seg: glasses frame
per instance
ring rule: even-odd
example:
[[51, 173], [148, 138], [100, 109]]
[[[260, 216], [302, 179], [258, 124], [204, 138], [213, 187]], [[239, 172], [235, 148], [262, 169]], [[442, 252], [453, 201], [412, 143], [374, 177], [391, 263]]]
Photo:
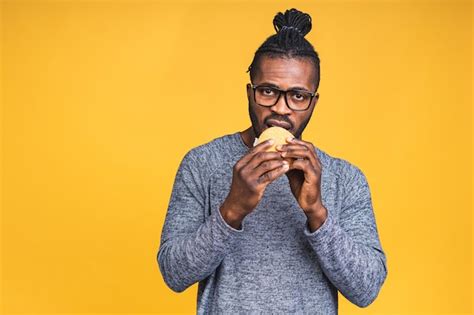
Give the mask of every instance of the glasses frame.
[[[271, 86], [265, 85], [266, 84], [258, 85], [254, 85], [250, 82], [249, 84], [253, 90], [253, 95], [254, 101], [257, 105], [265, 107], [271, 107], [277, 104], [282, 94], [284, 94], [284, 98], [286, 106], [291, 110], [294, 111], [305, 111], [309, 109], [311, 105], [313, 99], [317, 94], [317, 89], [315, 92], [311, 92], [303, 90], [294, 89], [284, 90]], [[308, 106], [304, 109], [294, 109], [290, 107], [287, 98], [287, 92], [289, 92], [290, 91], [297, 91], [309, 93], [311, 97]], [[260, 87], [267, 87], [275, 90], [279, 92], [279, 94], [274, 104], [272, 105], [264, 105], [257, 103], [256, 98], [256, 89]]]

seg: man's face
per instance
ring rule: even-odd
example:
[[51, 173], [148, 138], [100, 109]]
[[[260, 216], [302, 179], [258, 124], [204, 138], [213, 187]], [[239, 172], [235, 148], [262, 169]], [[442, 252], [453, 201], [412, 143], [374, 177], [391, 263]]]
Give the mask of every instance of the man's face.
[[[295, 89], [293, 88], [303, 89], [310, 92], [314, 92], [316, 85], [315, 79], [317, 74], [313, 64], [309, 60], [302, 58], [272, 58], [264, 56], [260, 60], [259, 68], [255, 75], [253, 84], [258, 85], [267, 84], [278, 88], [282, 90]], [[318, 93], [312, 100], [309, 108], [304, 111], [292, 111], [286, 104], [284, 96], [282, 94], [277, 103], [271, 107], [264, 107], [255, 103], [252, 86], [247, 85], [247, 93], [249, 104], [249, 112], [255, 136], [258, 138], [263, 131], [269, 127], [268, 123], [269, 119], [274, 119], [286, 122], [290, 125], [288, 129], [296, 138], [301, 138], [302, 133], [309, 121], [319, 96]]]

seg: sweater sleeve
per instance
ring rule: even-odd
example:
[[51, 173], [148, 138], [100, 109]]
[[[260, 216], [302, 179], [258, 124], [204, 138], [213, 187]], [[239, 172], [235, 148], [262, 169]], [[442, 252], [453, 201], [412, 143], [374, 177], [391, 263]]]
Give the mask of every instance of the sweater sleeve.
[[157, 256], [158, 265], [164, 280], [170, 289], [176, 292], [181, 292], [193, 284], [206, 278], [217, 268], [238, 237], [243, 232], [243, 228], [239, 230], [232, 227], [223, 219], [219, 209], [213, 209], [212, 214], [207, 216], [206, 205], [205, 168], [197, 163], [198, 160], [204, 160], [193, 156], [196, 153], [192, 150], [185, 155], [177, 171], [165, 220], [162, 231], [160, 245]]
[[311, 233], [307, 223], [304, 229], [305, 234], [315, 252], [324, 273], [336, 288], [350, 301], [360, 307], [365, 307], [371, 304], [376, 298], [387, 276], [387, 266], [385, 254], [381, 246], [376, 226], [369, 187], [365, 176], [358, 167], [352, 166], [349, 173], [346, 193], [339, 220], [336, 220], [334, 213], [328, 208], [328, 216], [323, 224], [315, 231]]

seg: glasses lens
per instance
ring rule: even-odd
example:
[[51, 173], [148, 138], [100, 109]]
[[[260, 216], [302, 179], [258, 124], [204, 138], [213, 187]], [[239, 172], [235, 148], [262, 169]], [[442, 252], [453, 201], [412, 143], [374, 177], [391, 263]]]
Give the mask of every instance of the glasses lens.
[[295, 110], [304, 110], [309, 106], [311, 99], [311, 93], [303, 91], [293, 90], [291, 90], [287, 92], [287, 99], [289, 107]]
[[255, 90], [255, 98], [257, 103], [264, 106], [273, 106], [276, 102], [278, 98], [279, 94], [279, 91], [271, 87], [260, 86], [262, 87], [257, 87]]

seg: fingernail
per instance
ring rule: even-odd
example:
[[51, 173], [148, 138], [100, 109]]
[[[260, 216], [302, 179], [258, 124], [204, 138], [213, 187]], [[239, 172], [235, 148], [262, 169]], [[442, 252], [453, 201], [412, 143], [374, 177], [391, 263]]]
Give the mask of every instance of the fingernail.
[[269, 139], [267, 143], [269, 144], [273, 144], [274, 142], [274, 140], [273, 139]]
[[286, 166], [289, 165], [288, 161], [284, 161], [282, 162], [284, 166], [285, 164]]

